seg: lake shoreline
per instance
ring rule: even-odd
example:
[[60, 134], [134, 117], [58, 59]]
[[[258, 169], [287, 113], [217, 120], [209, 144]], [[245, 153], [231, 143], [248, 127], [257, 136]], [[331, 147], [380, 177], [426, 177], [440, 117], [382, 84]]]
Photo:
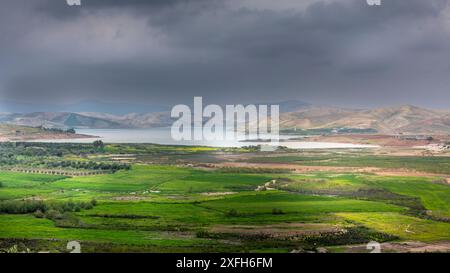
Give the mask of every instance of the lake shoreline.
[[266, 140], [254, 141], [258, 138], [251, 137], [247, 140], [205, 141], [176, 141], [171, 138], [170, 133], [170, 128], [165, 128], [139, 129], [81, 129], [77, 130], [77, 137], [67, 138], [56, 138], [42, 139], [34, 138], [25, 141], [34, 142], [57, 143], [89, 143], [99, 139], [105, 143], [116, 144], [154, 144], [165, 145], [188, 146], [223, 147], [223, 148], [251, 146], [261, 145], [266, 146], [282, 146], [293, 149], [358, 149], [377, 148], [380, 146], [374, 145], [368, 145], [357, 143], [324, 142], [316, 141], [311, 141], [309, 137], [305, 137], [305, 141], [291, 141], [292, 135], [280, 135], [280, 142], [270, 142]]

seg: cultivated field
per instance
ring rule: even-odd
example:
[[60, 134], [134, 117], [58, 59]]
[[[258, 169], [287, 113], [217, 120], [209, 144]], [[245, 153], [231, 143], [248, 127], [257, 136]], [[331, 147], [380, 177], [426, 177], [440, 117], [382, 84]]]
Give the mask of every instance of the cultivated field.
[[[369, 252], [364, 246], [371, 241], [381, 242], [385, 251], [450, 251], [450, 157], [445, 155], [429, 156], [405, 156], [379, 155], [379, 151], [364, 150], [294, 151], [285, 149], [274, 152], [259, 152], [257, 146], [235, 149], [165, 146], [145, 144], [128, 145], [78, 144], [14, 144], [2, 143], [0, 149], [0, 252], [30, 251], [67, 252], [66, 246], [69, 241], [79, 241], [84, 252]], [[80, 175], [90, 171], [103, 171], [101, 175]], [[76, 171], [79, 175], [59, 175]]]

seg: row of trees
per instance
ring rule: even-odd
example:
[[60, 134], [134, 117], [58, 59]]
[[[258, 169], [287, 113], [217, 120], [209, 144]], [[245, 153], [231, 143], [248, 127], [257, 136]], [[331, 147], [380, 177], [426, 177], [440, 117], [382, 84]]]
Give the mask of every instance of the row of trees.
[[84, 209], [91, 209], [97, 205], [97, 200], [93, 199], [89, 202], [71, 202], [73, 201], [65, 202], [60, 202], [48, 203], [43, 201], [35, 200], [28, 200], [24, 201], [16, 200], [9, 200], [0, 202], [0, 213], [13, 214], [26, 214], [31, 213], [44, 214], [50, 211], [55, 211], [60, 213], [71, 212], [78, 212]]
[[76, 169], [99, 170], [109, 170], [114, 172], [120, 170], [130, 170], [131, 166], [127, 164], [113, 163], [104, 162], [84, 161], [51, 161], [53, 162], [48, 162], [46, 163], [47, 167], [52, 168], [71, 168]]
[[130, 170], [131, 166], [128, 164], [113, 162], [104, 162], [86, 161], [52, 160], [54, 161], [42, 160], [38, 161], [34, 159], [17, 159], [17, 157], [1, 156], [0, 154], [0, 166], [26, 166], [34, 168], [69, 168], [74, 169], [97, 170], [109, 170], [115, 172], [121, 170]]
[[65, 129], [57, 128], [48, 128], [40, 126], [41, 127], [36, 127], [38, 128], [48, 132], [62, 133], [75, 134], [76, 132], [74, 128]]
[[0, 156], [0, 166], [3, 165], [16, 165], [20, 163], [21, 162], [14, 157], [2, 156]]
[[91, 144], [69, 143], [40, 143], [18, 142], [4, 142], [0, 143], [0, 154], [3, 158], [7, 155], [12, 157], [13, 155], [18, 156], [18, 155], [27, 156], [37, 156], [41, 157], [48, 156], [54, 156], [61, 157], [65, 155], [83, 155], [92, 154], [103, 153], [105, 145], [101, 140], [97, 140]]

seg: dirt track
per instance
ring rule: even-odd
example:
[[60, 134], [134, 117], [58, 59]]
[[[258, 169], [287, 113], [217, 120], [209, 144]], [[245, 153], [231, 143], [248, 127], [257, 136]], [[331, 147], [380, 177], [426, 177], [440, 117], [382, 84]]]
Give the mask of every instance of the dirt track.
[[288, 237], [304, 235], [308, 235], [330, 233], [335, 233], [342, 232], [342, 229], [328, 224], [312, 223], [308, 224], [300, 223], [289, 223], [291, 224], [276, 225], [278, 224], [268, 225], [255, 226], [245, 225], [220, 225], [212, 227], [209, 231], [216, 233], [221, 233], [240, 234], [250, 236], [261, 235], [273, 237]]

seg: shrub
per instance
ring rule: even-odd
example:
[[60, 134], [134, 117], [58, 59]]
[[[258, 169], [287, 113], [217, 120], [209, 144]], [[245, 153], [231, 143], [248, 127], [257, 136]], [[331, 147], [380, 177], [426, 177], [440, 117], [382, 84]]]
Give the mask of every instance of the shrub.
[[82, 208], [88, 210], [93, 208], [93, 205], [90, 203], [83, 203]]
[[235, 209], [230, 209], [226, 214], [226, 216], [234, 217], [239, 216], [239, 214], [237, 210]]
[[102, 149], [104, 148], [104, 144], [103, 141], [99, 140], [97, 140], [93, 142], [93, 144], [94, 148], [98, 149]]
[[98, 205], [97, 204], [97, 200], [96, 199], [92, 199], [91, 201], [91, 205], [94, 206]]
[[34, 214], [35, 217], [38, 218], [44, 218], [45, 216], [45, 215], [41, 210], [37, 210]]
[[201, 230], [196, 232], [196, 237], [199, 238], [209, 238], [209, 234], [208, 232], [204, 230]]
[[2, 182], [0, 182], [0, 188], [2, 188], [4, 186]]
[[52, 209], [48, 211], [47, 211], [45, 215], [47, 219], [54, 220], [59, 220], [63, 218], [63, 215], [57, 210]]
[[219, 239], [223, 239], [226, 235], [225, 234], [213, 233], [209, 232], [205, 230], [200, 230], [196, 232], [196, 237], [199, 238]]
[[9, 200], [11, 201], [6, 201], [0, 202], [0, 213], [17, 214], [35, 213], [38, 210], [44, 211], [48, 208], [47, 207], [42, 201], [25, 201]]
[[280, 209], [276, 208], [275, 208], [272, 209], [272, 214], [275, 215], [280, 215], [285, 213]]
[[75, 202], [71, 201], [63, 203], [54, 202], [46, 203], [42, 201], [36, 200], [28, 200], [24, 201], [16, 200], [10, 200], [6, 201], [0, 201], [0, 213], [13, 214], [20, 214], [37, 213], [34, 215], [39, 215], [44, 212], [47, 217], [47, 211], [52, 211], [51, 214], [54, 214], [54, 210], [60, 213], [69, 212], [77, 212], [83, 209], [89, 210], [93, 208], [92, 202]]
[[7, 249], [3, 252], [12, 254], [21, 253], [31, 253], [31, 250], [23, 246], [21, 246], [15, 245]]

